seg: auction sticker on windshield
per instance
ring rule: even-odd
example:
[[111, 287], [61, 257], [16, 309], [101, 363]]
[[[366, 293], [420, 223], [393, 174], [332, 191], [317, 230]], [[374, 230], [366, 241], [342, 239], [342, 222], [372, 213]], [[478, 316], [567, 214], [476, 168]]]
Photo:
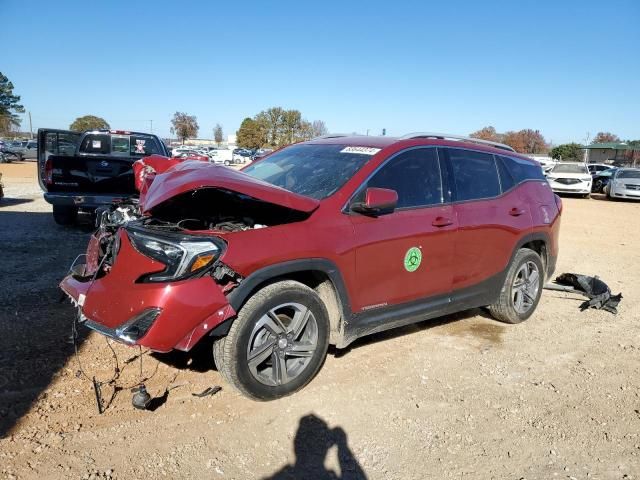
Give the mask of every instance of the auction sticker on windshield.
[[380, 148], [367, 147], [361, 146], [348, 146], [341, 150], [340, 153], [349, 153], [369, 155], [374, 155], [380, 151]]

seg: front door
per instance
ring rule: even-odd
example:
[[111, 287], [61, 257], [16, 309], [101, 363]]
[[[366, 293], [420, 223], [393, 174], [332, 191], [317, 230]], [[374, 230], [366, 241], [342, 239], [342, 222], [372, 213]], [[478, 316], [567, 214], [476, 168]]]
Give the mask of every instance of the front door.
[[350, 217], [354, 227], [356, 244], [356, 273], [358, 288], [353, 297], [353, 311], [358, 313], [448, 293], [451, 288], [454, 241], [457, 225], [453, 210], [443, 186], [440, 164], [436, 148], [414, 148], [399, 153], [386, 162], [361, 188], [354, 198], [354, 202], [360, 201], [367, 187], [394, 189], [398, 195], [398, 206], [394, 212], [377, 217], [373, 217], [352, 213]]

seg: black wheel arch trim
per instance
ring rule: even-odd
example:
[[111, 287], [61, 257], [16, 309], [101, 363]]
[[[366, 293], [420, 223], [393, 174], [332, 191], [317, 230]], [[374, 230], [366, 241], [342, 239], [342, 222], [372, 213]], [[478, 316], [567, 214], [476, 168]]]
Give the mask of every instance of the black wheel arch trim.
[[341, 311], [343, 321], [347, 321], [351, 316], [351, 306], [347, 290], [341, 273], [336, 264], [331, 260], [324, 258], [309, 258], [305, 259], [297, 259], [267, 266], [255, 271], [248, 276], [233, 290], [227, 296], [230, 305], [237, 311], [241, 308], [252, 292], [260, 285], [273, 279], [296, 273], [317, 271], [326, 274], [334, 286], [338, 299]]

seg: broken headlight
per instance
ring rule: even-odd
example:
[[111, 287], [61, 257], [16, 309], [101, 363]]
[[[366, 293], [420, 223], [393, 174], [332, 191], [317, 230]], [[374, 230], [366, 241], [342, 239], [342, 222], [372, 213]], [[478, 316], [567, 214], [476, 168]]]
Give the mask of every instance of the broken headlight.
[[131, 229], [128, 233], [130, 241], [136, 250], [146, 256], [162, 263], [166, 266], [165, 270], [143, 276], [140, 280], [148, 282], [159, 282], [180, 280], [191, 276], [212, 265], [221, 253], [222, 246], [212, 240], [196, 238], [192, 239], [179, 239], [175, 240], [148, 235]]

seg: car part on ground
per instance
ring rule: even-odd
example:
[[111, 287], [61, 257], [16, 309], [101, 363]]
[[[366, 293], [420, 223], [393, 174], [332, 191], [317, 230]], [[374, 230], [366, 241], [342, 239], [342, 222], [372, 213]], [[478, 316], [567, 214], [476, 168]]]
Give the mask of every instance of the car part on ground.
[[571, 273], [564, 273], [555, 278], [555, 283], [546, 285], [545, 288], [552, 290], [557, 290], [567, 292], [573, 292], [580, 293], [590, 299], [584, 302], [580, 306], [581, 311], [591, 308], [604, 310], [617, 315], [617, 308], [622, 298], [622, 294], [612, 295], [609, 286], [596, 276], [592, 277], [584, 275]]

